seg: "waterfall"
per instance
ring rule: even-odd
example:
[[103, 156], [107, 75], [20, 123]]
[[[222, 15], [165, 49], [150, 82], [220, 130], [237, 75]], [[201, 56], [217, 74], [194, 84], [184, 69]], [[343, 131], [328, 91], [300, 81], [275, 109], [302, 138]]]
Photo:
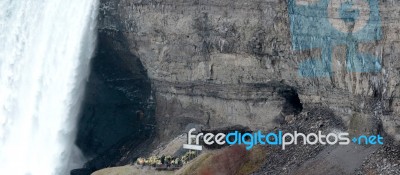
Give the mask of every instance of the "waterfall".
[[97, 0], [0, 0], [0, 173], [10, 175], [58, 175], [69, 174], [69, 169], [80, 165], [79, 154], [74, 147], [75, 133], [75, 127], [85, 83], [89, 69], [89, 62], [95, 47], [96, 31]]

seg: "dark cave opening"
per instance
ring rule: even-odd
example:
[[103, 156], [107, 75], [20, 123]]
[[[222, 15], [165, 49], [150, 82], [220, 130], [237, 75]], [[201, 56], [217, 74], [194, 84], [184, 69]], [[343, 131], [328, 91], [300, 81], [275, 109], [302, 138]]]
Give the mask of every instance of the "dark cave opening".
[[303, 109], [303, 105], [300, 100], [299, 96], [295, 88], [287, 88], [287, 89], [281, 90], [279, 93], [285, 100], [283, 107], [282, 113], [285, 114], [294, 114], [296, 115], [300, 113]]

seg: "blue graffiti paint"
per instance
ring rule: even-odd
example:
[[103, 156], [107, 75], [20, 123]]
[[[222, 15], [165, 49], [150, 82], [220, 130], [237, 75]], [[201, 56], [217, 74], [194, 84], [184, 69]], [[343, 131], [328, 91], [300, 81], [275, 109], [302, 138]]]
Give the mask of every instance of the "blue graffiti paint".
[[349, 1], [342, 3], [339, 10], [340, 18], [344, 20], [342, 21], [349, 22], [355, 22], [358, 18], [359, 20], [360, 14], [360, 10], [358, 9], [352, 9], [353, 3]]
[[[296, 1], [308, 1], [306, 0], [288, 0], [288, 8], [290, 20], [290, 25], [292, 44], [292, 49], [298, 51], [314, 49], [321, 49], [321, 58], [310, 58], [300, 63], [299, 68], [299, 75], [305, 77], [323, 77], [332, 76], [332, 48], [339, 45], [344, 45], [347, 47], [346, 60], [347, 70], [351, 72], [380, 72], [381, 66], [377, 58], [371, 54], [358, 52], [358, 43], [380, 40], [382, 35], [378, 1], [376, 0], [321, 0], [314, 2], [309, 0], [307, 5], [296, 3]], [[330, 21], [336, 18], [336, 21]], [[335, 4], [339, 6], [331, 5]]]

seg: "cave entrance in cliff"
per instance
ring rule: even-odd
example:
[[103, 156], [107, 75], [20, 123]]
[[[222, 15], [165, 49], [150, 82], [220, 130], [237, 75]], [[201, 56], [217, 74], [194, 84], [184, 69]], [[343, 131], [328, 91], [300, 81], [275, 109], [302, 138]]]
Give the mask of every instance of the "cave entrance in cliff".
[[151, 117], [153, 114], [153, 108], [151, 100], [151, 85], [145, 70], [140, 61], [136, 56], [130, 53], [126, 43], [123, 42], [122, 35], [100, 30], [99, 35], [96, 56], [92, 59], [90, 75], [87, 83], [86, 90], [77, 127], [78, 127], [76, 144], [87, 157], [95, 157], [108, 151], [118, 143], [119, 144], [127, 139], [139, 142], [148, 138], [138, 136], [145, 123], [151, 123]]
[[291, 87], [279, 91], [279, 93], [285, 100], [283, 107], [282, 113], [288, 115], [288, 114], [292, 114], [296, 115], [300, 113], [303, 109], [303, 105], [300, 100], [298, 92], [292, 87]]

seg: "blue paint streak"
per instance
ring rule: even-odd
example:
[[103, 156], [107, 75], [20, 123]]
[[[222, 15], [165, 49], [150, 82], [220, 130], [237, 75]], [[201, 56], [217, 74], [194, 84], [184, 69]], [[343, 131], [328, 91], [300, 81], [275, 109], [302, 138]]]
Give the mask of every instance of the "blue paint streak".
[[[369, 20], [364, 28], [354, 33], [346, 33], [338, 30], [332, 26], [328, 19], [327, 7], [331, 0], [321, 0], [315, 4], [307, 5], [296, 5], [294, 0], [288, 0], [288, 6], [292, 43], [292, 49], [296, 51], [315, 49], [321, 49], [321, 58], [311, 58], [304, 61], [299, 65], [299, 75], [303, 77], [327, 77], [332, 76], [332, 48], [339, 45], [345, 45], [347, 48], [346, 58], [347, 70], [351, 72], [377, 72], [381, 70], [381, 65], [376, 57], [371, 54], [358, 52], [358, 44], [362, 42], [370, 42], [380, 40], [382, 36], [381, 25], [378, 2], [377, 0], [369, 0], [370, 12]], [[346, 22], [354, 23], [360, 16], [361, 11], [352, 9], [353, 2], [349, 1], [341, 4], [339, 11], [340, 18]]]

